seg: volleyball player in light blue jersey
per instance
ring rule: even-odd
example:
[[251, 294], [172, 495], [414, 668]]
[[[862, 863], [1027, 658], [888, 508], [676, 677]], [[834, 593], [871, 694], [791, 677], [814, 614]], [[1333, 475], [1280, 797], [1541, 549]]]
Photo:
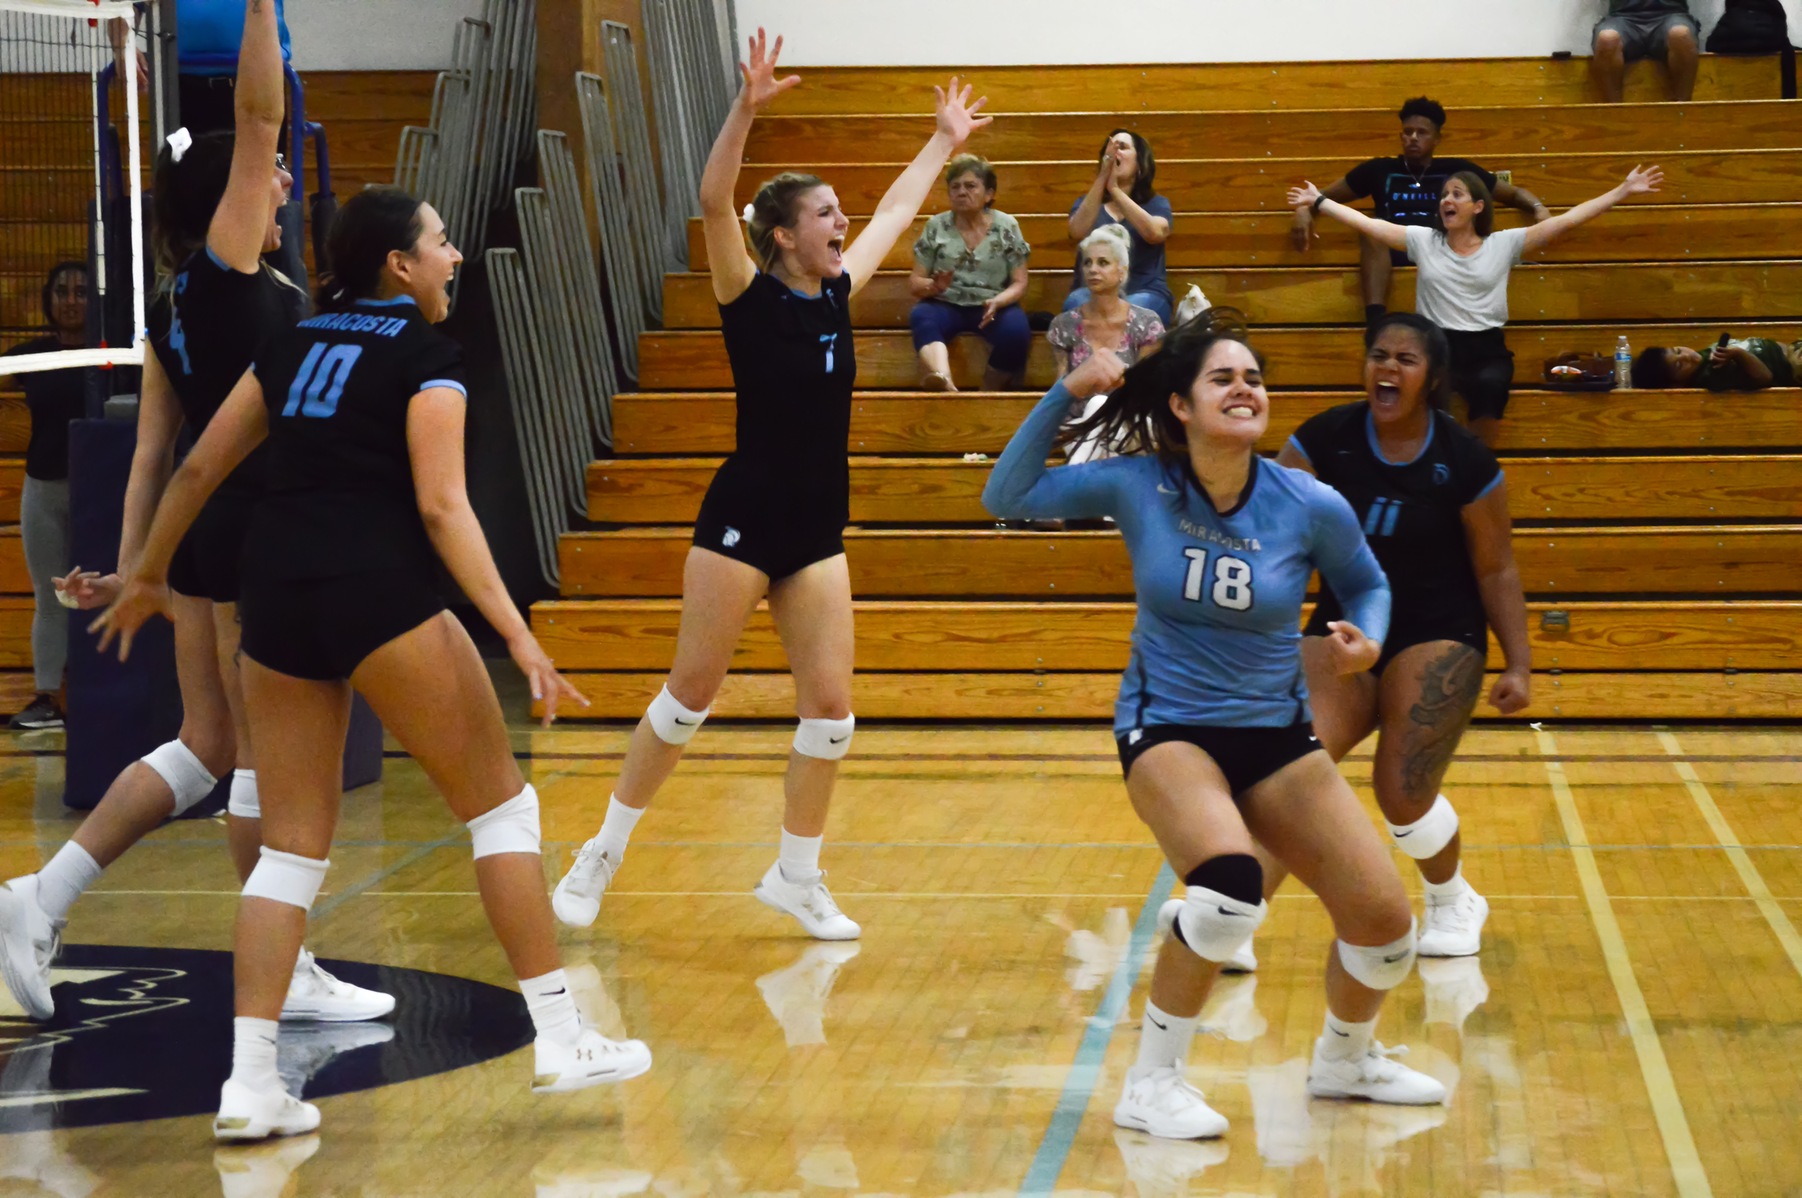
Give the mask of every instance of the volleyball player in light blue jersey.
[[[1162, 912], [1172, 931], [1159, 953], [1143, 1021], [1139, 1052], [1115, 1111], [1115, 1123], [1172, 1139], [1221, 1136], [1228, 1124], [1183, 1077], [1186, 1054], [1217, 971], [1266, 916], [1254, 837], [1322, 898], [1339, 936], [1326, 969], [1327, 1016], [1308, 1074], [1311, 1094], [1415, 1105], [1444, 1101], [1441, 1083], [1401, 1065], [1373, 1037], [1384, 994], [1407, 977], [1416, 951], [1410, 904], [1387, 847], [1312, 732], [1300, 652], [1299, 615], [1310, 574], [1317, 568], [1341, 600], [1346, 619], [1332, 622], [1326, 648], [1339, 674], [1366, 670], [1376, 661], [1388, 622], [1389, 590], [1347, 501], [1307, 474], [1259, 459], [1254, 449], [1269, 421], [1261, 358], [1218, 312], [1177, 328], [1158, 352], [1124, 372], [1114, 354], [1101, 350], [1047, 393], [999, 459], [983, 496], [988, 509], [1001, 518], [1113, 517], [1131, 552], [1138, 605], [1132, 652], [1116, 708], [1116, 735], [1131, 801], [1188, 891]], [[1110, 393], [1101, 410], [1067, 435], [1119, 446], [1128, 456], [1048, 469], [1046, 463], [1071, 402]]]

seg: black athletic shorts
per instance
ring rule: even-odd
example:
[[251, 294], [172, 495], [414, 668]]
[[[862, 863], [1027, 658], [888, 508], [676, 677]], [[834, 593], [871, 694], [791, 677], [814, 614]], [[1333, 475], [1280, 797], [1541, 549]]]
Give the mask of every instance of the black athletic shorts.
[[[1410, 613], [1404, 618], [1394, 618], [1378, 659], [1369, 672], [1379, 678], [1393, 659], [1402, 652], [1416, 645], [1439, 641], [1451, 641], [1466, 645], [1486, 656], [1488, 649], [1487, 621], [1481, 609], [1462, 613], [1447, 611], [1419, 614]], [[1323, 637], [1331, 635], [1326, 626], [1329, 617], [1318, 603], [1304, 630], [1304, 636]]]
[[1124, 776], [1129, 777], [1135, 761], [1152, 746], [1169, 741], [1182, 741], [1196, 746], [1208, 755], [1221, 770], [1235, 799], [1290, 763], [1322, 748], [1309, 722], [1303, 721], [1284, 727], [1208, 727], [1177, 725], [1157, 725], [1134, 730], [1116, 737]]
[[240, 605], [242, 652], [263, 667], [295, 678], [325, 681], [347, 680], [361, 662], [377, 649], [447, 610], [429, 579], [416, 569], [385, 569], [321, 579], [247, 579]]
[[256, 500], [252, 497], [223, 491], [217, 493], [208, 501], [179, 545], [170, 563], [168, 577], [170, 587], [175, 593], [194, 598], [204, 598], [217, 603], [235, 603], [239, 600], [243, 550]]
[[1450, 382], [1452, 389], [1465, 399], [1468, 409], [1468, 419], [1491, 418], [1502, 419], [1508, 402], [1514, 371], [1514, 355], [1506, 346], [1503, 330], [1496, 328], [1477, 331], [1445, 330], [1451, 352]]
[[844, 553], [842, 512], [822, 516], [811, 513], [784, 514], [725, 502], [710, 491], [699, 513], [693, 536], [693, 544], [754, 567], [775, 582], [816, 563]]

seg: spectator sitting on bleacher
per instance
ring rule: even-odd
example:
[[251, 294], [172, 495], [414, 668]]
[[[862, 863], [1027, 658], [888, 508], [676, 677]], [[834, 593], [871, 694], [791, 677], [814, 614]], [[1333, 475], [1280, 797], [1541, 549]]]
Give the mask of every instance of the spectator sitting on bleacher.
[[1047, 337], [1053, 351], [1060, 380], [1088, 359], [1096, 348], [1113, 351], [1124, 365], [1131, 365], [1149, 348], [1154, 347], [1164, 336], [1165, 326], [1158, 313], [1137, 303], [1137, 296], [1121, 294], [1130, 274], [1131, 252], [1127, 238], [1118, 225], [1102, 225], [1084, 239], [1079, 248], [1079, 267], [1084, 284], [1080, 303], [1059, 314], [1050, 325]]
[[[1375, 158], [1358, 165], [1321, 193], [1341, 203], [1372, 196], [1376, 219], [1404, 226], [1437, 227], [1437, 200], [1448, 179], [1460, 172], [1469, 172], [1481, 179], [1495, 201], [1527, 212], [1536, 223], [1550, 218], [1550, 212], [1538, 198], [1522, 188], [1498, 180], [1496, 176], [1468, 159], [1435, 157], [1447, 116], [1440, 103], [1423, 96], [1407, 100], [1399, 111], [1401, 155]], [[1392, 251], [1368, 236], [1361, 238], [1360, 278], [1367, 326], [1385, 314], [1393, 267], [1407, 263], [1406, 253]], [[1297, 208], [1291, 233], [1295, 249], [1305, 253], [1315, 235], [1312, 211]]]
[[[21, 540], [34, 594], [31, 642], [36, 695], [30, 705], [10, 719], [10, 727], [18, 731], [61, 727], [64, 720], [55, 696], [62, 687], [68, 647], [68, 613], [57, 597], [54, 580], [70, 568], [69, 449], [69, 423], [86, 415], [86, 369], [76, 368], [30, 372], [9, 379], [0, 357], [0, 387], [21, 387], [31, 416], [20, 505]], [[88, 271], [85, 263], [71, 260], [52, 267], [42, 288], [42, 307], [49, 333], [11, 348], [6, 356], [80, 349], [87, 345]]]
[[1802, 339], [1787, 346], [1773, 339], [1755, 337], [1727, 341], [1726, 345], [1713, 346], [1706, 355], [1686, 346], [1650, 346], [1640, 352], [1632, 367], [1632, 386], [1642, 389], [1693, 387], [1715, 392], [1755, 390], [1796, 385], [1802, 377]]
[[914, 267], [909, 283], [916, 302], [909, 317], [925, 389], [953, 392], [947, 344], [961, 333], [975, 332], [989, 342], [991, 353], [982, 383], [985, 391], [1015, 387], [1025, 367], [1031, 343], [1031, 327], [1019, 303], [1028, 285], [1027, 261], [1031, 250], [1013, 216], [993, 209], [998, 180], [990, 163], [975, 154], [954, 157], [944, 174], [952, 208], [929, 219], [913, 247]]
[[1493, 231], [1493, 202], [1481, 177], [1466, 171], [1453, 176], [1445, 185], [1438, 203], [1439, 229], [1430, 229], [1375, 220], [1322, 194], [1311, 182], [1288, 191], [1288, 204], [1324, 212], [1392, 249], [1405, 250], [1417, 267], [1416, 310], [1446, 331], [1451, 351], [1451, 385], [1468, 403], [1467, 426], [1491, 448], [1495, 448], [1513, 377], [1513, 353], [1507, 349], [1503, 329], [1508, 319], [1507, 287], [1512, 268], [1523, 258], [1630, 197], [1656, 191], [1664, 176], [1656, 167], [1634, 169], [1620, 186], [1532, 227]]
[[1592, 36], [1591, 74], [1604, 102], [1618, 102], [1623, 98], [1625, 72], [1628, 64], [1647, 58], [1664, 61], [1669, 72], [1672, 101], [1688, 101], [1693, 95], [1701, 47], [1700, 27], [1684, 0], [1610, 0], [1608, 14], [1595, 25]]
[[[1069, 221], [1070, 240], [1080, 244], [1099, 228], [1117, 225], [1128, 235], [1132, 271], [1125, 288], [1127, 300], [1136, 305], [1154, 311], [1165, 325], [1172, 319], [1173, 299], [1166, 278], [1165, 245], [1172, 228], [1172, 207], [1167, 198], [1154, 193], [1155, 157], [1149, 144], [1138, 134], [1122, 128], [1111, 133], [1101, 149], [1098, 172], [1088, 192], [1072, 206]], [[1087, 301], [1079, 263], [1064, 311], [1072, 310]]]

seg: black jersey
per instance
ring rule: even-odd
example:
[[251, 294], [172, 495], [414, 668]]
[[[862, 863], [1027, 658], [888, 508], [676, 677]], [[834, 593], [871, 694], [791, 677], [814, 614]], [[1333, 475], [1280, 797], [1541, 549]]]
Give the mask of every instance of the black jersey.
[[736, 449], [720, 471], [719, 482], [736, 495], [757, 496], [760, 505], [806, 508], [826, 520], [848, 521], [848, 440], [852, 393], [856, 370], [849, 302], [851, 282], [848, 274], [824, 281], [819, 297], [800, 296], [771, 274], [760, 272], [741, 296], [720, 307], [723, 331], [736, 389]]
[[449, 387], [467, 395], [460, 346], [431, 326], [410, 297], [386, 301], [362, 300], [345, 311], [316, 315], [273, 339], [255, 366], [269, 414], [267, 489], [256, 513], [246, 553], [246, 574], [262, 578], [327, 578], [370, 570], [431, 568], [435, 556], [418, 509], [407, 436], [407, 415], [411, 398], [430, 387]]
[[[60, 481], [68, 479], [69, 423], [86, 415], [86, 396], [87, 368], [68, 368], [60, 370], [30, 372], [15, 376], [14, 383], [24, 391], [30, 415], [30, 431], [25, 461], [25, 472], [28, 477], [43, 481]], [[25, 342], [5, 352], [7, 356], [55, 352], [68, 348], [52, 335]], [[7, 374], [5, 363], [0, 359], [0, 377]]]
[[[1367, 402], [1334, 407], [1306, 421], [1289, 440], [1308, 460], [1317, 477], [1340, 492], [1351, 504], [1392, 589], [1392, 634], [1406, 636], [1410, 623], [1441, 625], [1453, 619], [1474, 620], [1479, 631], [1484, 623], [1481, 595], [1470, 559], [1461, 514], [1462, 508], [1498, 486], [1503, 474], [1493, 453], [1445, 412], [1433, 411], [1426, 444], [1412, 462], [1394, 463], [1381, 456]], [[1325, 590], [1319, 597], [1325, 620], [1340, 618], [1337, 600]]]
[[[307, 298], [297, 287], [281, 282], [266, 266], [247, 274], [229, 268], [207, 247], [189, 257], [166, 294], [160, 296], [148, 314], [150, 343], [177, 397], [192, 435], [198, 437], [272, 336], [291, 327], [306, 314]], [[221, 490], [253, 493], [261, 487], [264, 455], [260, 450], [249, 456], [223, 484]]]

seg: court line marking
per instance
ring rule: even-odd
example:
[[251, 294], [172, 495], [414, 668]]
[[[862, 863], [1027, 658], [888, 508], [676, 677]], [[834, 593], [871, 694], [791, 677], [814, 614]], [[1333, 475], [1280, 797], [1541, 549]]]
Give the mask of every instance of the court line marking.
[[1162, 863], [1142, 907], [1128, 943], [1127, 950], [1115, 970], [1095, 1014], [1088, 1021], [1074, 1057], [1056, 1107], [1039, 1146], [1017, 1193], [1024, 1195], [1051, 1195], [1064, 1167], [1100, 1076], [1104, 1060], [1118, 1021], [1127, 1006], [1146, 953], [1155, 934], [1157, 912], [1177, 882], [1168, 862]]
[[[1802, 937], [1781, 908], [1733, 829], [1688, 760], [1673, 761], [1673, 767], [1738, 874], [1743, 885], [1770, 927], [1796, 970], [1802, 975]], [[1660, 730], [1656, 736], [1667, 753], [1674, 757], [1683, 758], [1682, 750], [1674, 735]]]
[[309, 918], [315, 921], [330, 914], [351, 899], [363, 894], [376, 885], [441, 848], [449, 847], [458, 843], [463, 837], [455, 836], [422, 845], [403, 855], [395, 861], [349, 887], [334, 893], [325, 901], [317, 903], [312, 907]]
[[1561, 762], [1556, 757], [1556, 741], [1549, 732], [1535, 733], [1545, 759], [1543, 763], [1610, 978], [1617, 994], [1678, 1193], [1683, 1198], [1704, 1198], [1713, 1192], [1693, 1138], [1676, 1085], [1643, 994], [1634, 973], [1629, 953]]

